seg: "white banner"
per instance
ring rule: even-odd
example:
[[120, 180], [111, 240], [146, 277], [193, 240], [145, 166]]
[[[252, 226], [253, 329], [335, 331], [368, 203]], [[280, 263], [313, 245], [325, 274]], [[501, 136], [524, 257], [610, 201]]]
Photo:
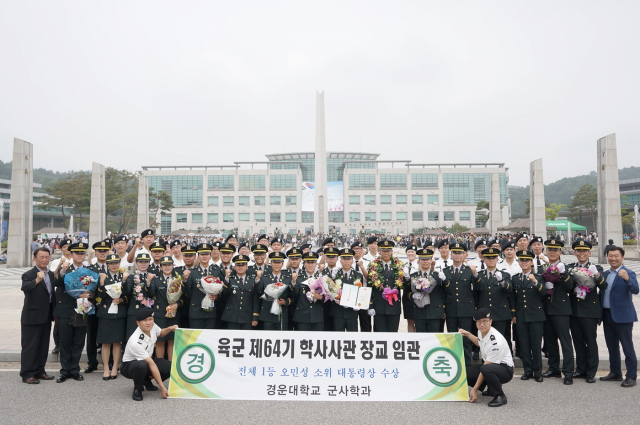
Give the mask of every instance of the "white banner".
[[468, 396], [461, 334], [395, 333], [283, 332], [180, 329], [176, 331], [169, 389], [169, 397], [250, 400], [395, 401], [468, 401]]

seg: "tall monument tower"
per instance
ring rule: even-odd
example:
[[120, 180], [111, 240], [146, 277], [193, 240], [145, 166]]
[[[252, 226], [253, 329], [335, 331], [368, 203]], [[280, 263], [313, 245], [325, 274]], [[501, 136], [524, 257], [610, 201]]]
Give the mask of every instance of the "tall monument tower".
[[328, 213], [327, 208], [328, 204], [327, 195], [326, 139], [325, 134], [324, 97], [324, 92], [319, 92], [316, 97], [316, 133], [315, 156], [315, 182], [314, 231], [318, 233], [328, 233]]

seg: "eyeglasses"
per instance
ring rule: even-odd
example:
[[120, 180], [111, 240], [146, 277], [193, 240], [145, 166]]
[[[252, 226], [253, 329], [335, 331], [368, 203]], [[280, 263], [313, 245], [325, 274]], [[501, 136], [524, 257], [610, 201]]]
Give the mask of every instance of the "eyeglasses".
[[476, 321], [476, 324], [485, 325], [490, 323], [491, 319], [483, 319]]

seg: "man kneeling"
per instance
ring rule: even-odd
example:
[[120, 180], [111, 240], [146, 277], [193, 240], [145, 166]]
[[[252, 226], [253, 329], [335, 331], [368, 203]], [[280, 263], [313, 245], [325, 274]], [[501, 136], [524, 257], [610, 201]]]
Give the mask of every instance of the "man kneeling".
[[137, 328], [127, 342], [121, 369], [122, 376], [134, 380], [133, 400], [139, 401], [143, 400], [142, 391], [146, 390], [155, 391], [159, 389], [151, 382], [151, 378], [155, 379], [160, 388], [162, 398], [168, 398], [168, 392], [162, 382], [170, 377], [171, 362], [164, 359], [152, 359], [151, 356], [154, 351], [156, 343], [158, 337], [162, 337], [179, 328], [177, 324], [161, 330], [154, 322], [153, 310], [149, 308], [143, 308], [136, 313]]
[[[478, 390], [482, 391], [482, 395], [494, 396], [493, 400], [487, 405], [491, 407], [497, 407], [507, 404], [507, 399], [502, 389], [502, 384], [509, 382], [513, 376], [513, 361], [508, 344], [503, 335], [491, 326], [492, 322], [490, 310], [482, 307], [475, 312], [473, 318], [477, 325], [479, 331], [477, 337], [466, 330], [460, 329], [460, 333], [471, 340], [475, 345], [480, 347], [481, 357], [484, 364], [467, 365], [466, 369], [468, 384], [471, 388], [469, 402], [475, 402], [478, 397]], [[484, 391], [484, 387], [488, 387], [488, 391]]]

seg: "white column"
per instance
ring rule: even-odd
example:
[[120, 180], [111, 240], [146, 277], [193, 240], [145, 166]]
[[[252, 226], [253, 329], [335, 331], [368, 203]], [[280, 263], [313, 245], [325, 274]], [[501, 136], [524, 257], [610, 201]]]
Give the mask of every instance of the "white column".
[[546, 228], [546, 216], [542, 159], [534, 160], [530, 165], [530, 217], [531, 233], [537, 236], [541, 236], [545, 241], [547, 237]]
[[[142, 173], [139, 178], [138, 208], [137, 221], [137, 233], [141, 235], [141, 232], [149, 228], [149, 201], [148, 182], [147, 177]], [[222, 220], [222, 216], [220, 214], [219, 220]]]
[[315, 157], [315, 203], [314, 214], [315, 232], [324, 233], [328, 233], [328, 213], [327, 209], [328, 203], [327, 197], [326, 144], [325, 127], [324, 104], [324, 92], [317, 93], [316, 102], [316, 134]]
[[92, 167], [90, 210], [89, 243], [92, 244], [105, 238], [106, 234], [106, 217], [105, 196], [106, 192], [105, 183], [105, 167], [98, 163], [93, 162]]
[[490, 187], [491, 191], [490, 201], [489, 216], [489, 229], [492, 236], [498, 232], [497, 228], [502, 226], [502, 214], [500, 206], [500, 192], [499, 173], [491, 173], [491, 183]]
[[622, 237], [622, 230], [620, 200], [616, 137], [615, 133], [597, 140], [598, 157], [597, 180], [598, 214], [597, 221], [598, 243], [598, 255], [600, 263], [606, 263], [607, 261], [604, 255], [604, 250], [609, 240], [613, 240], [614, 245], [622, 246], [623, 242]]
[[8, 231], [7, 267], [27, 267], [32, 265], [30, 248], [33, 236], [33, 145], [28, 142], [14, 138], [9, 216]]

